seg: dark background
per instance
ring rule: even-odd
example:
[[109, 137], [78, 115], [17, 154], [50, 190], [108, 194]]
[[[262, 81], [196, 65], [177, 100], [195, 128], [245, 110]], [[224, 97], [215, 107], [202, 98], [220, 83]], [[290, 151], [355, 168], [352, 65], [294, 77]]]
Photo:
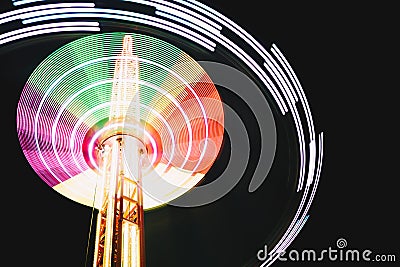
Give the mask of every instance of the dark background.
[[[206, 4], [222, 13], [244, 28], [268, 49], [272, 43], [276, 43], [287, 58], [300, 79], [311, 107], [317, 132], [324, 132], [324, 159], [322, 173], [316, 197], [311, 207], [309, 220], [289, 249], [314, 249], [318, 251], [336, 246], [336, 239], [345, 238], [349, 248], [363, 250], [368, 248], [376, 254], [395, 254], [398, 262], [400, 258], [398, 239], [399, 211], [398, 184], [397, 99], [394, 93], [400, 89], [395, 79], [397, 68], [393, 38], [398, 33], [392, 6], [341, 2], [306, 3], [281, 1], [257, 1], [235, 2], [201, 0]], [[6, 250], [3, 257], [12, 262], [9, 266], [84, 266], [91, 209], [72, 202], [50, 189], [34, 175], [19, 148], [15, 128], [15, 112], [19, 92], [7, 89], [24, 84], [19, 78], [26, 69], [21, 69], [23, 60], [34, 67], [29, 61], [38, 57], [15, 58], [14, 62], [5, 56], [3, 51], [1, 62], [4, 100], [2, 107], [4, 120], [2, 132], [5, 158], [3, 165], [2, 221]], [[246, 198], [244, 181], [228, 199], [217, 202], [211, 209], [180, 209], [167, 207], [146, 215], [152, 223], [146, 226], [149, 247], [154, 247], [152, 251], [147, 251], [149, 266], [244, 266], [262, 247], [262, 240], [268, 236], [270, 229], [260, 223], [267, 219], [262, 216], [264, 205], [260, 203], [244, 214], [235, 209], [227, 211], [224, 204], [238, 196]], [[371, 263], [331, 262], [309, 262], [283, 263], [277, 262], [272, 266], [312, 266], [316, 265], [335, 266], [393, 266], [397, 263]], [[233, 228], [240, 228], [235, 247], [231, 244]], [[42, 53], [38, 44], [31, 53]], [[12, 7], [2, 1], [3, 11]], [[182, 250], [180, 258], [175, 256], [178, 249]], [[172, 231], [169, 236], [164, 231]]]

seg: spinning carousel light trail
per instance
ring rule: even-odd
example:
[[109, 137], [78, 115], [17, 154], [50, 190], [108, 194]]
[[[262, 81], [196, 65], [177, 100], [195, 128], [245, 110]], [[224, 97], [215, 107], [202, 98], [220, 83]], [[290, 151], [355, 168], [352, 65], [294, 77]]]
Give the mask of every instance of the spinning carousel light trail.
[[[72, 199], [87, 205], [93, 197], [93, 193], [85, 195], [78, 185], [78, 180], [95, 178], [98, 171], [95, 149], [97, 140], [103, 131], [107, 130], [103, 125], [109, 113], [114, 61], [125, 59], [117, 54], [121, 49], [118, 45], [123, 33], [111, 33], [88, 36], [70, 43], [55, 52], [40, 64], [27, 81], [20, 98], [17, 113], [18, 133], [24, 153], [34, 169], [45, 182], [68, 197], [69, 191], [74, 191]], [[138, 34], [132, 34], [135, 41], [134, 49], [141, 69], [139, 81], [141, 96], [141, 119], [145, 125], [144, 138], [153, 170], [148, 172], [148, 176], [157, 175], [174, 178], [174, 183], [194, 185], [200, 181], [214, 161], [222, 142], [223, 132], [223, 114], [221, 101], [215, 87], [205, 72], [197, 63], [181, 50], [155, 38]], [[145, 208], [152, 208], [161, 204], [145, 195]], [[152, 181], [144, 176], [144, 187], [158, 185], [146, 185], [147, 181]], [[213, 146], [208, 146], [207, 142], [212, 142]], [[178, 197], [172, 193], [171, 199]], [[147, 47], [154, 47], [150, 52]], [[109, 128], [119, 125], [113, 124]], [[80, 199], [73, 199], [78, 195]]]
[[[169, 31], [202, 46], [212, 52], [218, 46], [223, 46], [250, 68], [264, 84], [275, 101], [283, 116], [289, 113], [293, 116], [298, 138], [300, 165], [297, 192], [303, 191], [302, 199], [297, 212], [291, 224], [271, 253], [275, 256], [263, 263], [262, 266], [270, 266], [277, 258], [275, 253], [290, 245], [306, 220], [308, 211], [316, 191], [322, 166], [323, 150], [323, 133], [316, 135], [310, 107], [301, 84], [294, 71], [276, 44], [273, 44], [269, 52], [247, 32], [231, 20], [217, 11], [195, 0], [177, 0], [173, 2], [161, 0], [124, 0], [136, 4], [143, 4], [156, 8], [155, 16], [135, 13], [125, 10], [96, 8], [94, 3], [70, 3], [46, 4], [28, 7], [0, 14], [0, 24], [11, 23], [17, 20], [23, 20], [24, 24], [38, 23], [48, 20], [68, 20], [59, 25], [52, 23], [22, 28], [21, 30], [0, 35], [0, 45], [39, 35], [49, 34], [66, 30], [71, 31], [101, 31], [99, 24], [86, 25], [87, 21], [82, 21], [80, 25], [68, 25], [70, 18], [106, 19], [141, 24]], [[75, 125], [73, 134], [81, 142], [88, 142], [86, 135], [89, 129], [102, 126], [98, 119], [103, 117], [107, 105], [105, 101], [98, 110], [94, 105], [88, 107], [87, 112], [79, 115], [85, 115], [87, 121], [79, 120], [79, 126]], [[154, 123], [159, 129], [166, 128], [165, 140], [172, 142], [171, 131], [174, 125], [168, 125], [156, 113], [145, 107], [147, 113], [152, 114]], [[48, 176], [48, 171], [39, 157], [30, 155], [27, 151], [27, 157], [31, 164], [38, 166], [37, 171], [40, 175]], [[32, 143], [32, 136], [24, 136], [22, 132], [30, 129], [20, 120], [21, 142]], [[87, 161], [78, 156], [70, 165], [79, 166], [76, 171], [81, 173]], [[44, 122], [39, 130], [48, 131], [52, 124], [49, 118], [45, 116], [39, 118]], [[74, 157], [81, 152], [75, 150], [79, 147], [71, 139], [65, 150], [74, 151]], [[249, 187], [250, 192], [255, 190], [260, 186], [260, 182], [252, 180]], [[61, 12], [62, 8], [75, 8], [76, 12], [68, 14]], [[257, 168], [254, 176], [264, 176], [264, 168]], [[46, 139], [38, 143], [42, 147], [50, 146], [50, 140]], [[235, 35], [228, 38], [222, 34], [223, 29], [228, 30]], [[307, 124], [304, 124], [297, 109], [302, 109]], [[15, 5], [23, 5], [31, 1], [14, 1]], [[263, 149], [262, 148], [259, 163], [264, 161]], [[245, 45], [237, 46], [237, 40], [244, 41]], [[262, 67], [258, 64], [259, 58], [265, 61]], [[249, 51], [255, 52], [256, 56], [252, 58]], [[86, 12], [79, 12], [80, 8], [84, 8]], [[42, 13], [34, 13], [39, 10], [46, 11]], [[57, 127], [57, 131], [61, 132], [63, 128]], [[309, 131], [303, 133], [303, 127]], [[294, 105], [300, 100], [301, 105]], [[167, 166], [173, 162], [168, 160]], [[35, 149], [28, 146], [27, 150]], [[80, 110], [77, 105], [75, 109]]]

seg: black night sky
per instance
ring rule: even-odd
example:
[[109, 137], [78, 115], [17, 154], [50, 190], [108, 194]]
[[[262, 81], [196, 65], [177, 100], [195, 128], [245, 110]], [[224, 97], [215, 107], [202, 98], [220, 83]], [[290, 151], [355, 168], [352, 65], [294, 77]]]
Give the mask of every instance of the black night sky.
[[[200, 0], [205, 4], [224, 14], [246, 30], [268, 50], [273, 43], [278, 45], [299, 77], [311, 108], [317, 133], [324, 132], [324, 157], [321, 178], [315, 199], [311, 207], [309, 220], [289, 248], [322, 250], [335, 246], [339, 237], [347, 240], [349, 249], [371, 250], [375, 254], [394, 254], [399, 262], [399, 223], [398, 173], [397, 102], [394, 92], [398, 90], [398, 84], [393, 78], [398, 67], [389, 63], [396, 61], [391, 36], [397, 34], [395, 20], [392, 14], [394, 7], [319, 1], [303, 3], [299, 1], [251, 1], [242, 2]], [[237, 186], [223, 198], [206, 206], [192, 208], [167, 206], [145, 213], [146, 262], [148, 267], [213, 266], [248, 267], [259, 266], [256, 255], [267, 241], [274, 241], [293, 214], [298, 198], [292, 195], [293, 180], [283, 180], [278, 177], [289, 177], [291, 172], [286, 163], [294, 164], [288, 148], [294, 131], [283, 122], [276, 121], [278, 133], [290, 137], [288, 142], [284, 137], [280, 143], [283, 148], [277, 155], [268, 180], [255, 192], [250, 194], [247, 190], [257, 159], [259, 134], [256, 121], [249, 107], [223, 88], [219, 88], [222, 99], [234, 107], [245, 121], [250, 134], [252, 154], [246, 174]], [[92, 209], [73, 202], [50, 189], [32, 170], [22, 152], [16, 132], [16, 109], [19, 95], [29, 74], [48, 54], [77, 36], [60, 34], [57, 38], [46, 36], [0, 47], [2, 91], [3, 95], [2, 110], [3, 169], [2, 200], [3, 256], [6, 266], [65, 266], [84, 267]], [[275, 262], [272, 266], [390, 266], [397, 263], [367, 262], [325, 262]], [[224, 169], [229, 153], [229, 136], [225, 136], [224, 147], [206, 179], [211, 179]], [[1, 13], [13, 10], [10, 0], [3, 0], [0, 7]], [[108, 29], [129, 29], [129, 25], [106, 22]], [[19, 28], [17, 23], [10, 25], [0, 25], [0, 34], [11, 28]], [[211, 59], [200, 51], [193, 54], [199, 60]], [[112, 5], [121, 1], [94, 1], [102, 5]], [[179, 43], [179, 39], [170, 39], [172, 43]], [[219, 60], [227, 60], [221, 52]], [[180, 43], [185, 48], [190, 49], [187, 43]]]

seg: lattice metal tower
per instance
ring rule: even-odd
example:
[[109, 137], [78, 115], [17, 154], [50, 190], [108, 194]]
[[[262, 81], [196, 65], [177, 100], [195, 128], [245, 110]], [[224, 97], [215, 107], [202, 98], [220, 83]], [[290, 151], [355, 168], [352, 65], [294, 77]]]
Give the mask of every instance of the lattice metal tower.
[[140, 119], [139, 64], [137, 58], [132, 52], [132, 44], [133, 40], [130, 35], [126, 35], [123, 40], [123, 49], [115, 64], [109, 120], [107, 124], [112, 127], [101, 137], [98, 153], [99, 165], [102, 171], [98, 186], [99, 194], [95, 197], [100, 197], [102, 204], [98, 213], [94, 257], [94, 267], [145, 267], [144, 240], [144, 218], [142, 184], [142, 169], [144, 160], [146, 156], [146, 149], [141, 138], [143, 130]]

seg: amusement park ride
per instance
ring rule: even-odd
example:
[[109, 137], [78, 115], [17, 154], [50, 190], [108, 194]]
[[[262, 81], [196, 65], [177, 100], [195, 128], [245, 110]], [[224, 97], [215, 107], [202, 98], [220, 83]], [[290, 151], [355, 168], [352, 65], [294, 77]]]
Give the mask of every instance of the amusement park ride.
[[[183, 194], [199, 183], [214, 161], [221, 146], [223, 133], [223, 113], [221, 101], [214, 85], [201, 67], [185, 53], [175, 53], [180, 61], [169, 69], [163, 67], [151, 56], [144, 56], [152, 42], [159, 41], [141, 35], [118, 33], [104, 36], [114, 42], [112, 55], [99, 57], [71, 67], [68, 71], [52, 70], [62, 78], [48, 78], [48, 85], [39, 84], [49, 72], [45, 66], [52, 66], [52, 57], [38, 68], [37, 73], [32, 75], [21, 95], [17, 115], [18, 131], [20, 142], [26, 157], [33, 168], [46, 183], [58, 192], [79, 203], [98, 209], [93, 256], [93, 267], [145, 267], [144, 210], [158, 207]], [[103, 68], [95, 65], [108, 60], [102, 67], [113, 65], [113, 77], [108, 77], [83, 85], [70, 85], [79, 79], [76, 75], [81, 71], [97, 77], [102, 76]], [[157, 76], [164, 76], [161, 82], [152, 84], [150, 79], [141, 75], [141, 71], [149, 73], [151, 67], [160, 69]], [[99, 98], [103, 102], [93, 103], [81, 108], [85, 93], [88, 99]], [[134, 48], [138, 50], [141, 55], [135, 54]], [[112, 72], [109, 67], [107, 76]], [[42, 76], [36, 80], [35, 75]], [[89, 43], [97, 43], [91, 39]], [[91, 49], [85, 51], [90, 54]]]

